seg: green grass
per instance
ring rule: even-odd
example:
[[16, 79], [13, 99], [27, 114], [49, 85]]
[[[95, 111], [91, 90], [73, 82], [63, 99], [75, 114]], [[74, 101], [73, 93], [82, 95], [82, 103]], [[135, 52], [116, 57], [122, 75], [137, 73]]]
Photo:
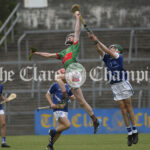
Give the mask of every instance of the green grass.
[[[127, 146], [127, 135], [125, 134], [102, 134], [98, 135], [62, 135], [58, 141], [56, 142], [54, 146], [55, 150], [149, 150], [150, 148], [150, 134], [140, 134], [139, 137], [139, 143], [130, 147]], [[45, 148], [48, 143], [48, 136], [8, 136], [7, 139], [7, 143], [11, 145], [11, 150], [45, 150]]]

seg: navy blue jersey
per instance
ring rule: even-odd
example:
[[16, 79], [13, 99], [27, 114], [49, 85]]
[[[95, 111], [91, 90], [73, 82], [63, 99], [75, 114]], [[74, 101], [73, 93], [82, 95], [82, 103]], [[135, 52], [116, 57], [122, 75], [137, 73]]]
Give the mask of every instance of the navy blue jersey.
[[[2, 95], [3, 87], [0, 83], [0, 96]], [[0, 110], [2, 110], [2, 104], [0, 104]], [[1, 102], [1, 98], [0, 97], [0, 102]]]
[[[56, 105], [62, 102], [60, 101], [63, 101], [63, 93], [62, 93], [60, 88], [58, 84], [59, 83], [56, 83], [52, 84], [48, 92], [53, 95], [53, 99], [52, 99], [54, 104], [56, 104]], [[72, 96], [73, 95], [68, 85], [66, 83], [65, 88], [66, 86], [66, 91], [69, 96]], [[63, 111], [68, 112], [68, 103], [66, 103], [66, 107], [65, 105], [64, 109], [54, 109], [54, 111], [60, 110]]]
[[113, 58], [107, 54], [105, 54], [103, 60], [104, 61], [107, 68], [107, 78], [110, 82], [110, 84], [112, 84], [117, 83], [122, 81], [127, 80], [127, 73], [125, 69], [123, 67], [123, 56], [118, 54], [118, 57], [117, 58]]

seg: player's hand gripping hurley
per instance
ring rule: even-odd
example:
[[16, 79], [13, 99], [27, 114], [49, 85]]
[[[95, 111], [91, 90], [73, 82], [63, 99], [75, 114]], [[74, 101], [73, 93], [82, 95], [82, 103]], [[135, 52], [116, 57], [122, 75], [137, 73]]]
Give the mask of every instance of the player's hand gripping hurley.
[[30, 62], [32, 59], [33, 53], [37, 51], [37, 49], [33, 47], [30, 48], [31, 50], [29, 57]]
[[92, 39], [94, 41], [94, 45], [96, 45], [98, 43], [97, 39], [93, 39], [95, 38], [96, 38], [96, 37], [92, 31], [87, 25], [84, 20], [80, 12], [80, 5], [78, 4], [74, 4], [73, 6], [72, 4], [72, 9], [71, 10], [73, 14], [78, 13], [80, 13], [80, 21], [83, 25], [85, 29], [88, 34], [88, 37]]
[[2, 101], [0, 104], [4, 104], [5, 103], [13, 100], [16, 99], [17, 95], [14, 93], [10, 94], [10, 95], [7, 99], [7, 100]]
[[[83, 18], [81, 14], [81, 12], [80, 14], [80, 21], [84, 26], [85, 29], [88, 33], [93, 34], [93, 33], [90, 28], [89, 29]], [[71, 10], [73, 14], [79, 12], [80, 12], [80, 7], [80, 5], [79, 4], [76, 4], [72, 5], [72, 6]]]
[[[66, 104], [57, 104], [56, 106], [57, 108], [55, 109], [63, 109], [64, 108]], [[37, 110], [47, 109], [51, 109], [51, 106], [46, 106], [42, 107], [38, 107]]]

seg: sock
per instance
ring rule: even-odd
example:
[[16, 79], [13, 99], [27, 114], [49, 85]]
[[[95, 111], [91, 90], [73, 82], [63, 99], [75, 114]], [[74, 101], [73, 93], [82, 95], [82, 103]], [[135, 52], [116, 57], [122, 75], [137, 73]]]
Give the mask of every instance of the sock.
[[2, 137], [2, 143], [6, 143], [6, 137]]
[[51, 130], [53, 131], [53, 134], [56, 134], [56, 129]]
[[93, 123], [97, 121], [97, 119], [94, 114], [90, 116], [93, 122]]
[[132, 135], [132, 131], [131, 127], [127, 127], [128, 135]]
[[135, 133], [137, 133], [137, 129], [136, 126], [133, 126], [132, 128], [132, 132]]
[[53, 147], [53, 142], [52, 142], [48, 145], [51, 147]]
[[60, 136], [61, 132], [57, 132], [54, 137], [53, 141], [53, 145], [54, 144], [59, 136]]
[[[52, 131], [51, 129], [53, 137], [54, 139], [54, 135], [55, 136], [57, 132], [56, 133], [56, 129], [52, 129]], [[54, 143], [53, 139], [52, 141], [51, 140], [49, 146], [52, 147]]]

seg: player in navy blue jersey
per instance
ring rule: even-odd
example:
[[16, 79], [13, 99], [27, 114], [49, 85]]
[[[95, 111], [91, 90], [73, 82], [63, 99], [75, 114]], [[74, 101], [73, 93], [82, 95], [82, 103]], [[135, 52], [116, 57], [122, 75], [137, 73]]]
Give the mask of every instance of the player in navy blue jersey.
[[[123, 49], [120, 45], [116, 44], [110, 45], [110, 47], [108, 49], [95, 35], [91, 34], [88, 34], [88, 35], [92, 40], [96, 46], [96, 49], [99, 54], [103, 57], [103, 60], [107, 68], [107, 77], [110, 83], [112, 91], [113, 91], [114, 99], [118, 104], [121, 110], [122, 114], [128, 133], [128, 146], [130, 146], [133, 144], [137, 144], [138, 140], [138, 133], [135, 124], [134, 114], [131, 102], [131, 97], [133, 94], [134, 93], [131, 85], [128, 80], [127, 72], [126, 71], [123, 67], [123, 59], [122, 52], [123, 54]], [[131, 121], [132, 127], [131, 129], [130, 125], [130, 121]]]
[[[57, 84], [59, 83], [55, 83], [53, 84], [52, 84], [46, 95], [46, 97], [52, 109], [53, 109], [53, 113], [56, 119], [57, 125], [56, 129], [53, 129], [49, 130], [50, 140], [50, 142], [47, 147], [48, 150], [53, 150], [53, 146], [56, 141], [64, 130], [67, 130], [71, 125], [70, 121], [68, 119], [68, 101], [64, 100], [63, 95], [63, 94], [59, 85]], [[66, 91], [69, 97], [68, 98], [68, 99], [75, 100], [75, 98], [70, 89], [68, 85], [69, 84], [65, 84]]]
[[[4, 111], [2, 107], [2, 104], [0, 104], [0, 120], [1, 130], [2, 142], [1, 147], [4, 148], [9, 148], [10, 146], [6, 144], [6, 126], [5, 119], [5, 115]], [[0, 83], [0, 103], [2, 100], [6, 100], [7, 102], [7, 99], [2, 95], [3, 87]]]

